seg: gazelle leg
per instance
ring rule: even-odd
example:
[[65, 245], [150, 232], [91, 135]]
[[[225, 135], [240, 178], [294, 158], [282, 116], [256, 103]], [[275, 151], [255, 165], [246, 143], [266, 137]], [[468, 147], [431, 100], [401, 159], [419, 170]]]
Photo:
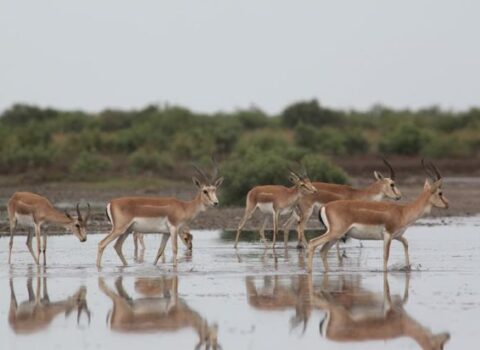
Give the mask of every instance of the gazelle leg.
[[170, 229], [170, 233], [172, 240], [172, 246], [173, 262], [173, 266], [176, 266], [177, 264], [177, 249], [178, 251], [177, 245], [178, 241], [177, 234], [177, 228], [173, 226], [172, 226], [168, 229]]
[[133, 234], [134, 250], [134, 258], [137, 259], [138, 253], [138, 245], [139, 233], [134, 231]]
[[234, 248], [237, 248], [239, 238], [241, 231], [245, 225], [248, 219], [249, 220], [250, 219], [254, 212], [256, 207], [252, 207], [248, 205], [248, 201], [247, 204], [244, 215], [239, 225], [237, 230], [236, 237], [235, 241]]
[[103, 254], [104, 251], [107, 245], [120, 236], [126, 231], [128, 230], [128, 227], [123, 227], [119, 228], [113, 227], [110, 233], [103, 239], [98, 243], [97, 262], [97, 267], [100, 267]]
[[311, 215], [313, 211], [313, 207], [311, 207], [306, 210], [300, 212], [299, 219], [297, 227], [297, 232], [298, 238], [297, 249], [303, 249], [306, 244], [306, 240], [304, 231], [305, 229], [306, 224]]
[[279, 213], [278, 211], [274, 210], [273, 215], [273, 236], [272, 249], [276, 248], [275, 247], [277, 233], [278, 229]]
[[140, 245], [142, 250], [145, 250], [144, 235], [143, 233], [140, 233], [138, 237]]
[[265, 246], [267, 245], [267, 241], [265, 235], [265, 229], [268, 218], [269, 217], [265, 217], [261, 227], [259, 231], [260, 236], [262, 241], [265, 245]]
[[329, 270], [327, 255], [328, 252], [331, 247], [331, 246], [336, 242], [332, 240], [325, 243], [322, 247], [320, 251], [320, 253], [324, 267], [324, 270], [327, 271]]
[[298, 220], [298, 217], [294, 210], [291, 215], [283, 227], [284, 241], [285, 246], [286, 248], [288, 243], [289, 237], [290, 229], [293, 223]]
[[162, 240], [156, 256], [154, 261], [154, 265], [156, 265], [158, 262], [159, 258], [163, 255], [165, 248], [166, 245], [170, 237], [170, 233], [163, 233]]
[[47, 240], [47, 234], [45, 229], [42, 234], [43, 236], [43, 244], [42, 248], [43, 258], [43, 264], [45, 267], [46, 263], [46, 258]]
[[391, 297], [389, 284], [388, 279], [388, 275], [385, 271], [383, 275], [384, 293], [384, 313], [386, 314], [391, 310], [392, 306], [392, 302]]
[[15, 218], [11, 218], [9, 221], [10, 227], [10, 236], [9, 247], [8, 264], [12, 263], [11, 262], [11, 256], [13, 245], [13, 239], [14, 233], [16, 226], [17, 223]]
[[34, 260], [37, 265], [39, 264], [37, 256], [34, 253], [32, 246], [32, 240], [33, 236], [31, 231], [29, 227], [27, 234], [27, 238], [26, 243], [28, 249]]
[[40, 226], [39, 224], [35, 224], [35, 232], [37, 247], [37, 257], [36, 262], [38, 266], [41, 253], [41, 233]]
[[405, 265], [406, 269], [410, 269], [410, 264], [408, 248], [408, 241], [402, 236], [399, 237], [395, 239], [399, 241], [402, 243], [402, 244], [404, 248], [405, 260]]
[[384, 242], [383, 267], [383, 271], [387, 272], [388, 261], [389, 257], [389, 253], [391, 244], [392, 238], [391, 234], [387, 232], [384, 232], [383, 237], [384, 235]]
[[127, 266], [128, 264], [123, 254], [122, 247], [125, 240], [128, 236], [129, 232], [128, 230], [118, 238], [114, 245], [114, 248], [122, 262], [124, 266]]
[[327, 232], [323, 235], [315, 238], [309, 241], [307, 248], [307, 271], [312, 273], [313, 258], [314, 252], [317, 247], [331, 241], [336, 241], [341, 234], [343, 234], [342, 230], [338, 229], [337, 228], [334, 232], [330, 227]]
[[17, 307], [18, 305], [14, 289], [13, 279], [11, 278], [9, 279], [10, 291], [10, 298], [11, 296], [10, 305], [10, 309], [9, 313], [12, 314], [16, 313]]

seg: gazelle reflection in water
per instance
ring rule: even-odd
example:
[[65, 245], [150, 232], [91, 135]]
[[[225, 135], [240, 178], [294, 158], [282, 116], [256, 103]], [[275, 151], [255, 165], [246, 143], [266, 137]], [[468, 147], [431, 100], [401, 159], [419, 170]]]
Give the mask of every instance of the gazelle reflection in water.
[[451, 336], [447, 332], [435, 334], [408, 315], [403, 307], [408, 299], [409, 274], [406, 274], [405, 288], [403, 298], [397, 295], [391, 296], [387, 274], [385, 273], [383, 278], [384, 286], [383, 297], [377, 293], [361, 288], [356, 288], [355, 284], [345, 283], [340, 290], [335, 291], [330, 288], [323, 288], [319, 291], [311, 294], [312, 307], [321, 309], [326, 312], [324, 319], [320, 322], [319, 329], [322, 336], [330, 340], [340, 342], [387, 340], [403, 337], [412, 338], [423, 350], [437, 350], [442, 349]]
[[135, 290], [145, 296], [137, 299], [132, 299], [123, 286], [123, 277], [118, 277], [115, 282], [115, 291], [108, 286], [103, 278], [99, 278], [99, 286], [103, 293], [109, 297], [113, 303], [113, 307], [107, 317], [107, 321], [112, 330], [120, 332], [172, 332], [187, 328], [193, 328], [200, 338], [194, 349], [201, 349], [202, 345], [206, 349], [222, 349], [217, 341], [218, 328], [216, 324], [210, 326], [206, 319], [197, 312], [189, 307], [186, 302], [178, 297], [178, 276], [172, 277], [146, 278], [138, 278], [135, 282]]
[[396, 339], [402, 337], [408, 337], [412, 339], [424, 350], [442, 349], [450, 337], [448, 333], [435, 334], [408, 315], [403, 307], [408, 299], [409, 280], [410, 275], [406, 272], [403, 296], [391, 294], [386, 273], [383, 280], [384, 294], [362, 288], [362, 280], [360, 275], [342, 275], [337, 278], [330, 278], [326, 273], [322, 280], [314, 284], [311, 276], [304, 275], [290, 276], [263, 276], [263, 284], [257, 279], [252, 276], [246, 277], [246, 286], [248, 302], [251, 307], [264, 312], [274, 311], [295, 310], [295, 314], [290, 320], [290, 326], [292, 330], [303, 323], [303, 333], [312, 314], [316, 311], [322, 311], [326, 314], [319, 327], [322, 336], [332, 341], [343, 342], [353, 342]]
[[49, 297], [47, 286], [47, 281], [45, 277], [36, 277], [36, 289], [34, 292], [32, 278], [28, 278], [27, 282], [28, 300], [24, 301], [19, 304], [16, 297], [13, 280], [10, 278], [10, 291], [11, 295], [8, 321], [13, 331], [17, 334], [30, 334], [44, 330], [50, 325], [57, 316], [61, 314], [70, 315], [72, 311], [77, 310], [77, 323], [79, 324], [82, 313], [85, 313], [90, 323], [90, 312], [87, 305], [86, 298], [86, 287], [82, 286], [73, 294], [65, 299], [52, 302]]

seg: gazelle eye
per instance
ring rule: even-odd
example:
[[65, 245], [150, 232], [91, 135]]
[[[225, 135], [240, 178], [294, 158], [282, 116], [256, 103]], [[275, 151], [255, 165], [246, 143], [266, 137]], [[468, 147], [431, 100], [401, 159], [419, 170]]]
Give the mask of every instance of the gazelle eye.
[[80, 224], [79, 225], [78, 223], [74, 225], [78, 228], [80, 228]]
[[392, 187], [390, 188], [392, 188], [396, 187], [395, 186], [394, 182], [393, 184], [392, 182], [390, 186]]
[[438, 196], [442, 196], [442, 192], [437, 193], [440, 195]]
[[203, 190], [204, 195], [205, 194], [208, 194], [207, 190]]

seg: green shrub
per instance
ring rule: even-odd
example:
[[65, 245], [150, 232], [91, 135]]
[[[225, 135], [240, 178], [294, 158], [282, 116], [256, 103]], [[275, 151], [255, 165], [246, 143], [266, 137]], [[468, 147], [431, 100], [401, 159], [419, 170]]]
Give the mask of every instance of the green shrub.
[[415, 155], [420, 153], [423, 147], [427, 144], [429, 137], [425, 131], [412, 124], [402, 124], [391, 132], [386, 134], [379, 144], [379, 150], [384, 153], [390, 153], [408, 155]]
[[111, 167], [111, 162], [107, 159], [95, 154], [84, 151], [85, 152], [80, 153], [77, 159], [73, 163], [70, 168], [70, 173], [74, 176], [72, 177], [83, 178], [87, 177], [90, 175], [97, 175], [109, 170]]
[[172, 158], [166, 153], [160, 153], [156, 151], [149, 151], [145, 149], [140, 149], [133, 153], [129, 157], [129, 163], [131, 170], [135, 173], [139, 174], [145, 172], [151, 172], [163, 174], [169, 173], [173, 170], [174, 166], [174, 162]]
[[322, 182], [335, 183], [343, 184], [348, 182], [348, 178], [346, 173], [339, 167], [334, 164], [326, 158], [320, 155], [312, 155], [314, 154], [305, 156], [302, 160], [302, 163], [307, 170], [309, 178], [313, 181], [318, 181]]
[[[228, 205], [235, 204], [244, 206], [246, 195], [253, 186], [275, 184], [290, 186], [288, 179], [288, 169], [298, 167], [298, 163], [301, 159], [288, 159], [286, 156], [289, 152], [280, 153], [275, 151], [267, 151], [263, 152], [253, 148], [240, 155], [237, 154], [225, 161], [222, 166], [221, 172], [225, 179], [225, 185], [222, 187], [221, 196], [222, 203]], [[347, 178], [344, 172], [325, 158], [317, 155], [304, 156], [302, 160], [307, 169], [309, 177], [313, 180], [340, 183], [345, 183]]]
[[472, 144], [455, 136], [449, 136], [443, 135], [431, 138], [424, 146], [422, 150], [422, 154], [429, 157], [434, 158], [441, 158], [450, 157], [457, 158], [466, 157], [473, 154], [473, 149]]
[[281, 116], [282, 124], [288, 127], [292, 128], [302, 123], [319, 126], [332, 125], [338, 125], [343, 123], [345, 118], [342, 113], [322, 107], [320, 105], [316, 99], [312, 100], [299, 102], [289, 106], [283, 111]]

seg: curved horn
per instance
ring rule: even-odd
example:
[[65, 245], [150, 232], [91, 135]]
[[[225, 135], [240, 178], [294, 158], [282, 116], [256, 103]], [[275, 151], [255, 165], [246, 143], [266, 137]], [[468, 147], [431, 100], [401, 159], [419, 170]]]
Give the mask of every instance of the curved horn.
[[395, 180], [395, 172], [393, 168], [389, 162], [384, 158], [382, 156], [382, 159], [384, 163], [388, 168], [390, 172], [390, 178], [393, 180]]
[[434, 162], [429, 161], [429, 164], [430, 168], [435, 174], [437, 178], [437, 180], [441, 179], [442, 177], [438, 169], [433, 163]]
[[213, 170], [212, 174], [211, 181], [213, 184], [216, 180], [218, 175], [218, 164], [213, 154], [211, 157], [213, 165]]
[[433, 175], [431, 170], [427, 165], [424, 158], [422, 158], [421, 163], [424, 169], [424, 170], [428, 177], [432, 178], [430, 179], [435, 179], [435, 177]]
[[90, 204], [87, 201], [87, 213], [84, 220], [86, 221], [84, 222], [87, 222], [89, 218], [91, 210]]
[[82, 220], [82, 218], [79, 207], [79, 203], [77, 203], [76, 206], [76, 210], [78, 218], [78, 220]]
[[203, 182], [204, 180], [207, 184], [209, 182], [208, 177], [201, 169], [194, 164], [192, 164], [193, 167], [203, 179]]

